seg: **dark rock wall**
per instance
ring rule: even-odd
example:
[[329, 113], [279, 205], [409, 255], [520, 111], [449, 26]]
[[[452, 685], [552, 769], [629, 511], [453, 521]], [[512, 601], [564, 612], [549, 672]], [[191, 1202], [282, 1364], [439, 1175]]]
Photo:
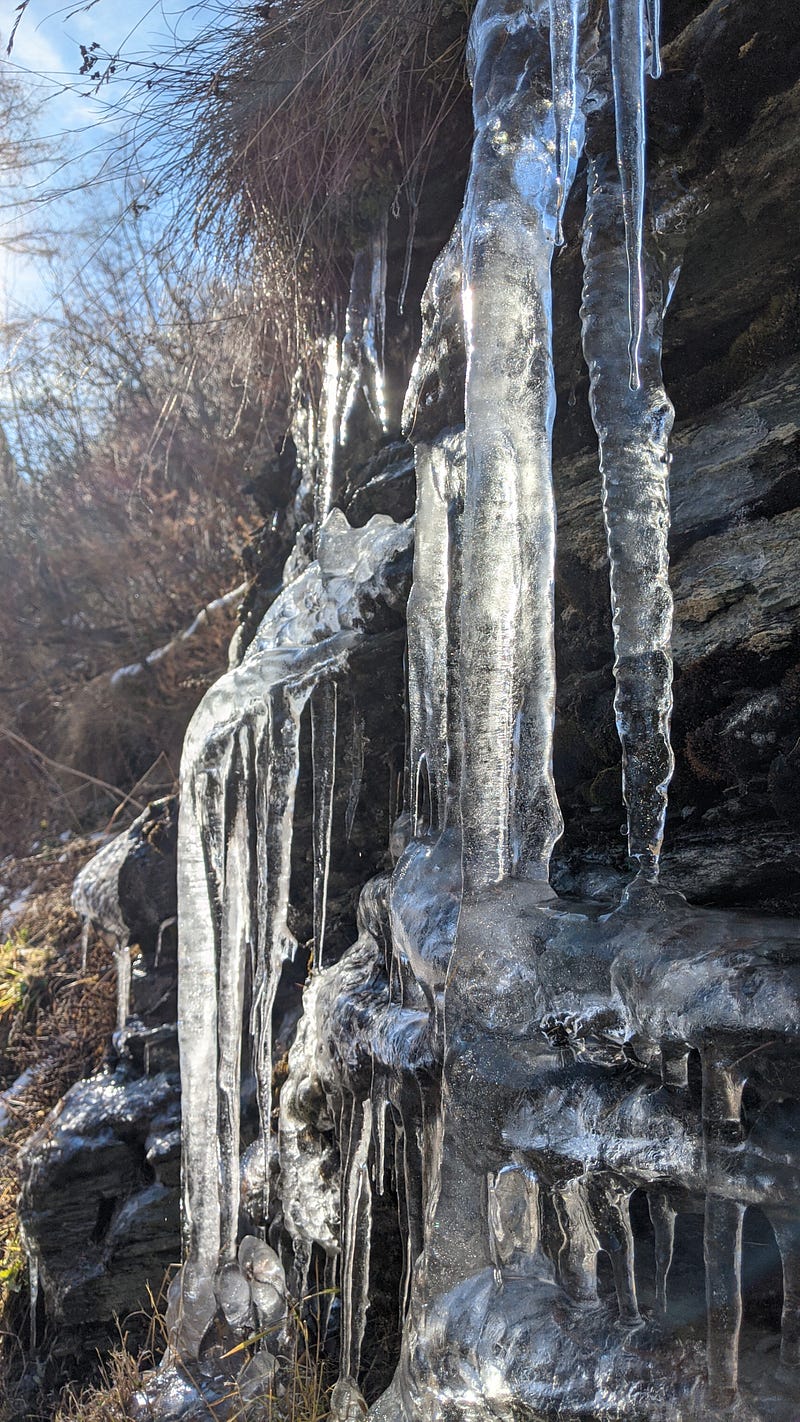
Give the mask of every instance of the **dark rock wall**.
[[[800, 14], [794, 5], [715, 2], [706, 7], [665, 5], [664, 77], [651, 85], [649, 158], [652, 214], [666, 270], [678, 276], [665, 321], [665, 381], [676, 410], [672, 475], [671, 580], [675, 597], [673, 737], [676, 759], [664, 860], [664, 875], [696, 901], [789, 909], [799, 901], [800, 848], [793, 809], [800, 784], [798, 614], [800, 299], [797, 232], [800, 227], [800, 171], [798, 167]], [[559, 517], [557, 579], [560, 680], [555, 769], [568, 829], [556, 855], [565, 888], [584, 858], [620, 870], [624, 863], [619, 758], [612, 717], [611, 632], [599, 478], [579, 344], [580, 258], [576, 236], [555, 263], [559, 393], [555, 471]], [[570, 217], [579, 224], [583, 195], [576, 193]]]

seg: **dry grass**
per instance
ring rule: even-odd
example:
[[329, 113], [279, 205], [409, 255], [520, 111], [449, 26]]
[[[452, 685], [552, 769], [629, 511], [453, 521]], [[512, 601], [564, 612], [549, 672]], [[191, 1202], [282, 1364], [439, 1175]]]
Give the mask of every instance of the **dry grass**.
[[[209, 1402], [209, 1417], [221, 1422], [312, 1422], [324, 1422], [329, 1415], [334, 1379], [318, 1342], [312, 1339], [299, 1311], [295, 1311], [293, 1332], [294, 1346], [292, 1356], [281, 1360], [274, 1377], [256, 1392], [249, 1390], [245, 1398], [234, 1373], [251, 1358], [258, 1337], [237, 1345], [224, 1356], [233, 1369], [230, 1390], [218, 1403]], [[154, 1299], [149, 1334], [145, 1346], [133, 1354], [124, 1336], [100, 1363], [96, 1382], [81, 1387], [71, 1382], [62, 1388], [47, 1420], [54, 1422], [127, 1422], [133, 1398], [165, 1350], [167, 1342], [163, 1309], [166, 1297], [163, 1290], [158, 1302]], [[186, 1364], [185, 1373], [190, 1380], [194, 1377], [192, 1367]]]
[[187, 159], [182, 172], [187, 189], [179, 211], [195, 211], [194, 239], [252, 282], [256, 317], [273, 333], [270, 358], [281, 360], [284, 384], [290, 384], [298, 368], [315, 360], [315, 336], [328, 330], [338, 301], [341, 317], [353, 254], [379, 217], [388, 211], [404, 219], [412, 242], [416, 210], [444, 122], [465, 88], [464, 49], [471, 0], [285, 0], [281, 3], [220, 8], [218, 21], [151, 79], [156, 119], [169, 105], [171, 136], [182, 122]]
[[2, 865], [2, 877], [11, 895], [33, 886], [23, 912], [0, 948], [0, 1089], [6, 1091], [25, 1071], [30, 1074], [22, 1088], [4, 1101], [11, 1120], [0, 1138], [0, 1376], [10, 1380], [23, 1361], [19, 1339], [27, 1334], [27, 1273], [20, 1239], [16, 1203], [18, 1188], [17, 1153], [71, 1084], [99, 1068], [115, 1019], [115, 973], [106, 948], [100, 942], [90, 943], [85, 973], [81, 961], [81, 926], [69, 903], [73, 877], [98, 846], [82, 840]]

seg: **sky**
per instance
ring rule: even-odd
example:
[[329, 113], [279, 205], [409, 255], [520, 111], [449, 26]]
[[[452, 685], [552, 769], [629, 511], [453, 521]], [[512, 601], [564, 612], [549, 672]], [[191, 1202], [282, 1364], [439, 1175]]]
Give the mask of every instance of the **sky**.
[[[138, 68], [171, 50], [177, 38], [185, 41], [213, 20], [216, 6], [177, 0], [91, 0], [67, 5], [51, 0], [30, 0], [18, 24], [9, 65], [34, 86], [39, 104], [36, 121], [39, 135], [59, 149], [58, 159], [42, 165], [35, 185], [40, 193], [53, 186], [68, 190], [65, 196], [49, 203], [43, 214], [47, 225], [66, 236], [98, 209], [97, 177], [106, 158], [106, 174], [110, 169], [108, 154], [126, 119], [135, 116], [137, 100], [132, 101], [124, 60]], [[30, 309], [46, 301], [41, 262], [0, 249], [0, 315], [7, 317], [21, 306]], [[101, 67], [107, 55], [120, 55], [123, 62], [112, 82], [95, 88], [90, 78], [80, 76], [81, 48], [96, 45]], [[0, 39], [4, 52], [17, 12], [17, 0], [0, 0]], [[114, 208], [115, 196], [106, 181], [104, 196], [98, 200]], [[7, 214], [4, 220], [13, 230], [14, 214]]]

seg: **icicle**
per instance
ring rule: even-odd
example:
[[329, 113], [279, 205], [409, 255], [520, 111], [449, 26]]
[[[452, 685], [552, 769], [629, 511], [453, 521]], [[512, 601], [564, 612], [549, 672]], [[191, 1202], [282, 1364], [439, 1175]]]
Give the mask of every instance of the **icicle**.
[[40, 1272], [38, 1256], [28, 1247], [23, 1233], [22, 1242], [25, 1250], [28, 1268], [29, 1296], [30, 1324], [29, 1328], [30, 1350], [31, 1356], [35, 1358], [38, 1346], [38, 1336], [37, 1319], [40, 1288]]
[[735, 1398], [738, 1382], [739, 1337], [742, 1320], [742, 1290], [741, 1286], [742, 1234], [745, 1205], [709, 1193], [706, 1198], [704, 1229], [704, 1255], [706, 1274], [707, 1323], [707, 1363], [709, 1388], [712, 1400], [721, 1403], [731, 1403]]
[[288, 927], [288, 917], [295, 792], [299, 771], [300, 716], [309, 692], [295, 693], [279, 687], [270, 692], [268, 721], [257, 748], [258, 780], [256, 811], [256, 861], [258, 868], [256, 948], [253, 975], [254, 984], [251, 1022], [263, 1158], [264, 1199], [263, 1208], [266, 1217], [269, 1199], [272, 1098], [272, 1015], [282, 965], [295, 954], [297, 944]]
[[589, 371], [592, 417], [598, 435], [609, 558], [615, 656], [615, 711], [623, 758], [623, 793], [627, 808], [629, 855], [645, 879], [656, 879], [673, 761], [670, 739], [672, 669], [671, 650], [672, 602], [668, 573], [669, 501], [668, 495], [669, 437], [674, 415], [661, 376], [661, 292], [653, 292], [640, 353], [640, 382], [635, 390], [629, 386], [624, 313], [628, 271], [619, 239], [619, 180], [614, 164], [602, 155], [589, 155], [587, 206], [584, 232], [583, 347]]
[[178, 831], [178, 915], [180, 927], [178, 961], [178, 1006], [182, 1104], [183, 1191], [186, 1243], [190, 1261], [208, 1278], [214, 1278], [220, 1249], [219, 1157], [217, 1080], [218, 1064], [217, 986], [218, 912], [224, 893], [224, 865], [221, 844], [224, 820], [224, 791], [231, 750], [217, 739], [204, 740], [208, 724], [200, 712], [189, 728], [184, 749]]
[[311, 698], [312, 770], [313, 794], [313, 897], [314, 963], [317, 970], [323, 966], [331, 850], [331, 840], [336, 768], [338, 688], [335, 681], [324, 679], [315, 689]]
[[[351, 839], [360, 798], [363, 779], [365, 747], [365, 731], [364, 722], [354, 702], [353, 711], [351, 749], [351, 780], [345, 812], [345, 836], [347, 843]], [[390, 815], [389, 823], [393, 822]]]
[[164, 935], [167, 929], [175, 925], [177, 921], [176, 917], [174, 916], [164, 920], [159, 924], [154, 959], [154, 967], [159, 968]]
[[[343, 1189], [341, 1257], [341, 1295], [342, 1303], [341, 1326], [340, 1382], [355, 1388], [360, 1365], [360, 1356], [369, 1302], [369, 1276], [372, 1214], [372, 1194], [368, 1164], [372, 1132], [372, 1103], [368, 1097], [360, 1105], [354, 1100], [351, 1107], [345, 1157], [342, 1171]], [[335, 1410], [341, 1414], [341, 1404]]]
[[646, 0], [609, 0], [612, 77], [616, 119], [617, 157], [621, 187], [628, 269], [629, 355], [631, 388], [638, 389], [640, 382], [640, 365], [645, 316], [645, 289], [643, 247], [645, 188], [645, 140]]
[[385, 344], [387, 266], [388, 256], [388, 213], [385, 212], [381, 221], [373, 231], [369, 244], [370, 260], [370, 286], [368, 312], [364, 325], [363, 342], [363, 355], [370, 375], [364, 381], [365, 394], [384, 434], [388, 431], [384, 366]]
[[375, 1160], [374, 1175], [377, 1195], [383, 1197], [385, 1184], [386, 1154], [386, 1118], [389, 1107], [387, 1084], [380, 1076], [373, 1085], [372, 1100], [372, 1106], [375, 1122]]
[[520, 62], [530, 72], [550, 50], [543, 12], [510, 12], [484, 0], [473, 14], [469, 50], [476, 132], [463, 216], [467, 474], [465, 494], [461, 656], [464, 757], [461, 798], [465, 884], [475, 890], [513, 875], [546, 881], [552, 848], [563, 828], [552, 773], [552, 735], [555, 699], [554, 604], [555, 515], [551, 476], [551, 444], [555, 402], [552, 356], [551, 266], [556, 212], [565, 198], [583, 140], [582, 108], [578, 94], [565, 182], [561, 187], [552, 162], [553, 105], [538, 85], [519, 82]]
[[340, 426], [339, 391], [341, 376], [341, 361], [339, 343], [334, 333], [327, 340], [323, 384], [321, 417], [322, 433], [322, 447], [319, 453], [319, 467], [316, 481], [315, 494], [314, 527], [317, 535], [335, 502], [336, 490], [335, 485]]
[[448, 675], [450, 567], [449, 529], [442, 446], [418, 444], [415, 450], [417, 489], [413, 581], [408, 603], [408, 672], [413, 829], [416, 836], [426, 827], [421, 824], [420, 783], [423, 766], [427, 767], [431, 796], [431, 830], [444, 829], [448, 779]]
[[252, 802], [254, 775], [253, 749], [249, 730], [245, 727], [239, 731], [226, 786], [225, 836], [226, 840], [223, 901], [221, 907], [218, 980], [218, 1054], [220, 1194], [220, 1245], [222, 1258], [231, 1262], [236, 1255], [240, 1194], [240, 1074], [245, 973], [248, 954], [252, 947], [251, 906], [253, 899], [254, 868], [252, 854], [255, 827]]
[[661, 0], [647, 0], [647, 11], [648, 33], [650, 52], [648, 66], [648, 72], [653, 79], [661, 77], [662, 70], [660, 46], [661, 12]]
[[569, 173], [572, 160], [572, 137], [577, 111], [577, 58], [580, 6], [577, 0], [550, 0], [550, 39], [554, 118], [555, 122], [555, 161], [558, 187], [556, 217], [556, 244], [563, 245], [563, 216], [569, 189]]
[[117, 974], [117, 1030], [124, 1029], [130, 1014], [130, 1002], [132, 967], [130, 949], [129, 944], [117, 942], [114, 952]]
[[350, 420], [358, 395], [362, 393], [380, 434], [386, 433], [388, 426], [384, 372], [385, 297], [387, 270], [387, 214], [373, 231], [368, 243], [355, 253], [341, 349], [334, 333], [327, 341], [322, 404], [323, 443], [315, 500], [315, 528], [319, 529], [339, 496], [341, 453], [348, 441]]

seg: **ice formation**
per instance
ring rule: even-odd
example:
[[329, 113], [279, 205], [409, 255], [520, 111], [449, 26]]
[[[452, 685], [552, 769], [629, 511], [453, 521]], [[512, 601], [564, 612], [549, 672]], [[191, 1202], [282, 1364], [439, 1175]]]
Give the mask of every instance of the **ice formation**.
[[[317, 468], [315, 561], [289, 577], [242, 660], [207, 694], [190, 727], [183, 761], [180, 834], [180, 1013], [187, 1262], [170, 1299], [173, 1354], [197, 1359], [214, 1318], [241, 1340], [253, 1327], [284, 1328], [288, 1291], [304, 1296], [313, 1258], [339, 1290], [340, 1373], [331, 1410], [341, 1420], [359, 1417], [374, 1215], [387, 1194], [396, 1200], [404, 1253], [402, 1346], [396, 1376], [372, 1412], [382, 1422], [524, 1415], [545, 1419], [705, 1419], [736, 1400], [743, 1354], [746, 1416], [790, 1422], [791, 1384], [753, 1374], [758, 1342], [742, 1331], [742, 1217], [755, 1204], [771, 1220], [784, 1271], [781, 1359], [788, 1370], [800, 1362], [797, 1112], [790, 1077], [798, 1046], [800, 936], [796, 923], [693, 909], [656, 885], [672, 760], [667, 470], [672, 410], [661, 380], [661, 327], [668, 291], [645, 240], [644, 76], [659, 74], [659, 0], [477, 0], [468, 41], [476, 135], [461, 221], [432, 271], [403, 422], [415, 446], [417, 484], [412, 591], [408, 603], [408, 800], [391, 836], [395, 867], [362, 886], [355, 944], [329, 954], [326, 922], [343, 685], [368, 617], [398, 593], [387, 570], [409, 549], [410, 529], [380, 517], [355, 530], [337, 509], [354, 404], [362, 398], [377, 429], [386, 423], [381, 372], [385, 228], [356, 256], [343, 340], [328, 343], [321, 419], [307, 421], [306, 464]], [[581, 154], [587, 159], [582, 330], [601, 468], [613, 614], [615, 698], [633, 882], [619, 905], [558, 899], [549, 884], [550, 855], [563, 826], [553, 777], [555, 520], [551, 469], [554, 408], [551, 266]], [[273, 1010], [283, 966], [296, 952], [290, 908], [295, 805], [306, 707], [311, 718], [314, 955], [273, 1128]], [[672, 1266], [686, 1218], [702, 1217], [706, 1342], [683, 1343], [668, 1322], [675, 1299], [688, 1309], [687, 1264]], [[429, 391], [444, 384], [465, 355], [464, 423], [428, 418]], [[242, 1156], [241, 1097], [249, 1068], [255, 1076], [259, 1133]], [[744, 1099], [744, 1063], [760, 1108], [751, 1122]], [[645, 1228], [652, 1229], [652, 1278], [643, 1288]], [[598, 1259], [610, 1260], [612, 1299]]]

